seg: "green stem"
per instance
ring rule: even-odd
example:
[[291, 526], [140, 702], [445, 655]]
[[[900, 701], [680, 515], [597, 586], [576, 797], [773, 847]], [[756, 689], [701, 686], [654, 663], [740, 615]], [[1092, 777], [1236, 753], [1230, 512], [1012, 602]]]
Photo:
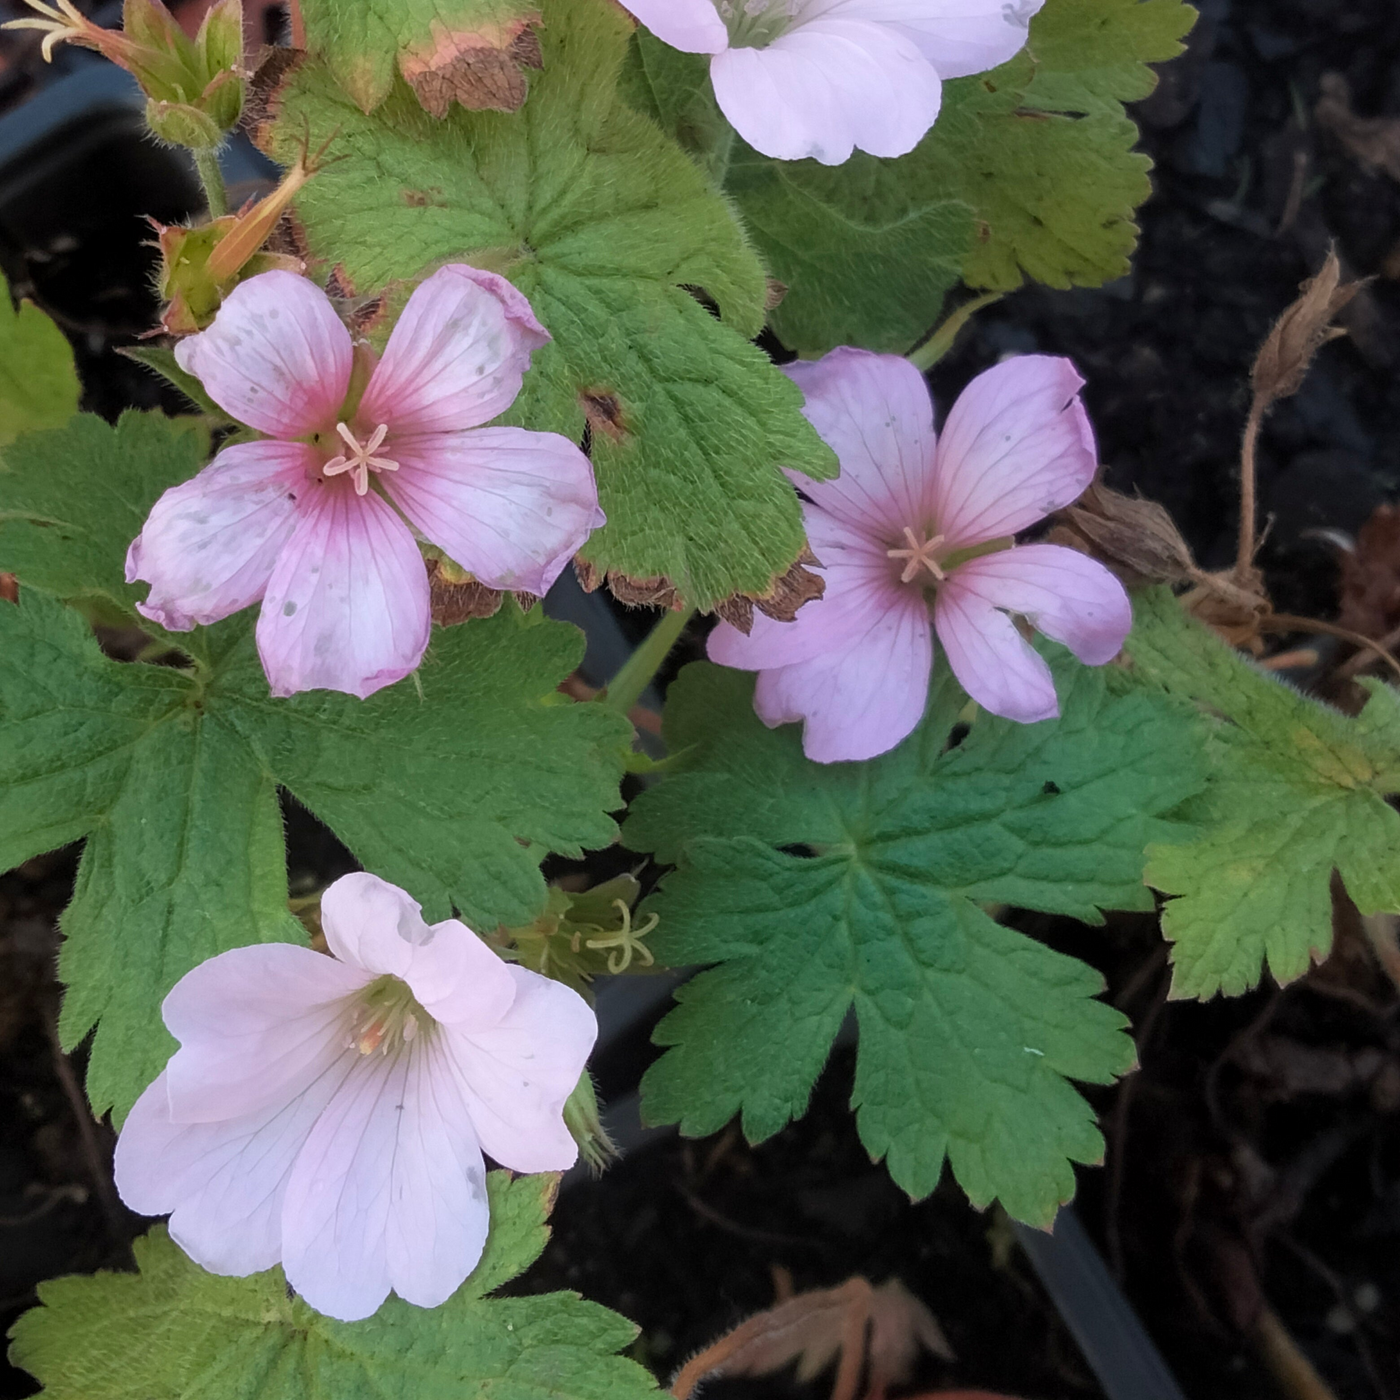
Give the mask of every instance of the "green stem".
[[614, 711], [627, 716], [649, 685], [696, 611], [691, 608], [667, 613], [632, 655], [615, 677], [597, 698]]
[[906, 357], [925, 374], [951, 349], [958, 334], [977, 311], [1000, 300], [1004, 294], [1000, 292], [988, 292], [972, 299], [950, 314], [936, 330]]
[[227, 194], [216, 150], [195, 149], [193, 154], [197, 172], [205, 194], [208, 213], [211, 219], [220, 218], [229, 212]]

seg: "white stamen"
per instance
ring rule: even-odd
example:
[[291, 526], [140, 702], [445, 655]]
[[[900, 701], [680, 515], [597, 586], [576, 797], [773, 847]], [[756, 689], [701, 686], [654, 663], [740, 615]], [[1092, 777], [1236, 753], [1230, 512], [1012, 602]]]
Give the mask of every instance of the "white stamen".
[[356, 493], [363, 496], [369, 491], [369, 471], [398, 471], [399, 464], [391, 459], [374, 455], [383, 443], [388, 431], [388, 424], [380, 424], [362, 445], [348, 424], [343, 421], [337, 423], [336, 430], [348, 449], [348, 454], [336, 457], [325, 463], [322, 469], [325, 478], [351, 472]]

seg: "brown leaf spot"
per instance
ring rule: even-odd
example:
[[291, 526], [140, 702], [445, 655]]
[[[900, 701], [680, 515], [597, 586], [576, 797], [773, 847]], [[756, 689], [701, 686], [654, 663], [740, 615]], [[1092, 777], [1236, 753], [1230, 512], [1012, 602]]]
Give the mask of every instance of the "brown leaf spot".
[[427, 564], [430, 586], [431, 615], [434, 622], [446, 626], [454, 625], [476, 618], [487, 618], [499, 611], [505, 596], [503, 592], [491, 589], [474, 580], [458, 581], [449, 580], [439, 559], [430, 559]]
[[447, 207], [447, 201], [443, 191], [439, 186], [426, 190], [405, 189], [400, 193], [404, 204], [413, 208], [436, 207]]
[[605, 388], [591, 388], [581, 391], [579, 397], [589, 428], [595, 437], [601, 434], [616, 442], [624, 440], [628, 431], [620, 400], [614, 392]]
[[538, 37], [532, 26], [540, 16], [536, 15], [511, 23], [484, 26], [470, 31], [451, 31], [438, 20], [433, 23], [427, 46], [406, 49], [400, 56], [400, 69], [426, 111], [440, 119], [447, 115], [454, 101], [469, 109], [513, 112], [523, 106], [528, 90], [523, 68], [539, 68], [543, 61]]
[[628, 606], [657, 606], [673, 611], [680, 611], [685, 606], [674, 584], [663, 576], [636, 578], [614, 571], [603, 572], [590, 562], [576, 556], [574, 562], [575, 571], [584, 592], [594, 592], [605, 584], [614, 597]]
[[805, 566], [821, 563], [805, 544], [803, 551], [789, 569], [773, 578], [768, 589], [763, 593], [735, 594], [721, 602], [714, 610], [719, 617], [747, 635], [751, 632], [755, 610], [777, 621], [793, 622], [802, 605], [823, 595], [826, 580]]
[[271, 125], [278, 115], [281, 93], [292, 76], [305, 60], [305, 51], [278, 46], [263, 48], [257, 56], [253, 74], [245, 94], [241, 122], [256, 145], [270, 155]]

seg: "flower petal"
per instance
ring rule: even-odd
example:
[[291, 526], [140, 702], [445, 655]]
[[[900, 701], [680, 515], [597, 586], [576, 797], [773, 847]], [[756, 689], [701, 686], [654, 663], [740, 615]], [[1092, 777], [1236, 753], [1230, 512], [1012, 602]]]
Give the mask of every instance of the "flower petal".
[[295, 533], [282, 551], [268, 583], [256, 633], [261, 659], [275, 697], [322, 687], [365, 697], [415, 670], [427, 646], [431, 629], [429, 588], [426, 569], [413, 536], [386, 501], [373, 492], [357, 497], [345, 476], [329, 483], [315, 483], [300, 503], [302, 511]]
[[706, 54], [720, 53], [728, 47], [729, 40], [727, 28], [712, 0], [625, 0], [624, 6], [662, 42], [682, 51]]
[[1117, 656], [1132, 626], [1131, 605], [1123, 585], [1105, 566], [1075, 550], [1048, 544], [1032, 544], [976, 558], [956, 568], [946, 585], [991, 605], [1026, 617], [1039, 631], [1068, 647], [1086, 665], [1103, 665]]
[[289, 1282], [315, 1309], [346, 1322], [373, 1315], [392, 1287], [401, 1287], [410, 1301], [429, 1307], [442, 1302], [474, 1267], [484, 1242], [486, 1208], [484, 1167], [466, 1110], [454, 1092], [454, 1076], [441, 1071], [428, 1037], [412, 1042], [405, 1054], [361, 1056], [315, 1125], [292, 1170], [283, 1205], [283, 1264]]
[[394, 327], [382, 357], [372, 375], [356, 417], [368, 432], [380, 424], [389, 425], [394, 435], [476, 428], [505, 411], [517, 397], [533, 351], [551, 339], [536, 319], [527, 300], [505, 278], [461, 264], [451, 264], [438, 270], [415, 290]]
[[843, 653], [867, 634], [873, 619], [901, 605], [907, 591], [896, 582], [896, 575], [882, 545], [873, 543], [865, 533], [810, 503], [803, 508], [809, 541], [822, 564], [813, 570], [825, 579], [823, 596], [803, 604], [793, 622], [780, 622], [756, 612], [748, 635], [721, 621], [708, 637], [707, 654], [716, 663], [740, 669], [762, 671]]
[[955, 675], [970, 697], [990, 713], [1024, 723], [1053, 718], [1060, 712], [1049, 665], [1026, 642], [1010, 618], [977, 594], [957, 587], [953, 576], [938, 591], [934, 615], [935, 627]]
[[439, 1027], [439, 1038], [450, 1061], [483, 1149], [501, 1165], [520, 1172], [564, 1170], [575, 1162], [578, 1148], [562, 1119], [563, 1104], [577, 1084], [597, 1036], [597, 1019], [581, 996], [559, 983], [514, 965], [506, 967], [516, 986], [516, 998], [504, 1019], [492, 1028]]
[[178, 342], [174, 353], [180, 367], [200, 380], [209, 396], [236, 420], [275, 437], [293, 438], [333, 425], [348, 388], [352, 364], [352, 340], [324, 292], [306, 278], [286, 271], [270, 271], [245, 280], [228, 294], [209, 329]]
[[1042, 6], [1045, 0], [921, 0], [836, 0], [824, 13], [890, 24], [909, 37], [945, 80], [987, 71], [1009, 60], [1026, 44], [1030, 19]]
[[421, 906], [402, 889], [367, 872], [356, 872], [336, 880], [322, 895], [321, 918], [328, 945], [338, 959], [373, 976], [391, 974], [407, 982], [417, 1000], [436, 1020], [454, 1022], [468, 1020], [487, 1025], [497, 1023], [515, 998], [515, 986], [502, 959], [466, 925], [451, 919], [430, 926], [423, 920]]
[[755, 692], [755, 709], [769, 727], [804, 719], [803, 749], [807, 757], [818, 763], [865, 760], [894, 748], [918, 725], [926, 705], [933, 657], [931, 631], [925, 600], [919, 592], [905, 591], [894, 606], [871, 618], [864, 634], [841, 651], [760, 673]]
[[938, 528], [959, 548], [1013, 535], [1077, 499], [1089, 485], [1098, 467], [1093, 431], [1077, 393], [1084, 383], [1068, 359], [1029, 354], [1008, 360], [975, 377], [954, 404], [939, 439], [934, 476], [935, 506]]
[[938, 75], [911, 40], [888, 27], [838, 18], [804, 22], [763, 48], [731, 48], [712, 59], [711, 76], [718, 105], [741, 136], [761, 153], [783, 160], [811, 158], [829, 166], [844, 163], [856, 147], [880, 157], [896, 157], [911, 151], [934, 123], [941, 104], [941, 84]]
[[560, 435], [499, 427], [463, 432], [425, 434], [392, 440], [390, 448], [400, 470], [383, 478], [385, 490], [419, 531], [487, 587], [524, 591], [543, 596], [594, 529], [604, 523], [590, 461], [576, 446]]
[[138, 611], [172, 631], [184, 631], [197, 624], [211, 624], [261, 599], [277, 557], [295, 529], [298, 500], [317, 464], [314, 452], [303, 444], [263, 441], [227, 446], [196, 476], [163, 492], [126, 555], [126, 581], [145, 581], [153, 585], [145, 602], [137, 604]]
[[178, 982], [161, 1005], [165, 1024], [182, 1045], [165, 1069], [171, 1120], [177, 1123], [220, 1122], [261, 1112], [300, 1094], [321, 1072], [327, 1046], [335, 1057], [341, 1052], [348, 1027], [349, 1002], [372, 978], [366, 971], [292, 944], [266, 944], [231, 949], [198, 965]]
[[825, 510], [882, 540], [898, 539], [905, 525], [926, 525], [933, 507], [932, 486], [935, 452], [932, 399], [921, 373], [904, 358], [841, 347], [814, 362], [792, 364], [785, 370], [805, 394], [804, 415], [838, 456], [841, 475], [834, 481], [816, 482], [796, 472], [790, 474], [801, 491]]
[[116, 1148], [114, 1171], [118, 1193], [131, 1209], [145, 1215], [170, 1214], [170, 1235], [198, 1264], [214, 1273], [241, 1276], [271, 1268], [282, 1256], [282, 1204], [292, 1166], [318, 1118], [359, 1056], [343, 1050], [300, 1095], [255, 1115], [217, 1123], [175, 1124], [170, 1115], [166, 1076], [163, 1072], [144, 1092], [125, 1121]]

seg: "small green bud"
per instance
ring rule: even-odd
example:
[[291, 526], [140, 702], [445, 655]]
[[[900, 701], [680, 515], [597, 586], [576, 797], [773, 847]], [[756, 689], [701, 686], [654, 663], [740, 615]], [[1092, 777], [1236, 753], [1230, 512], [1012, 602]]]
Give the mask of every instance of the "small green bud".
[[215, 150], [225, 141], [224, 133], [209, 116], [194, 106], [178, 103], [149, 100], [146, 109], [146, 121], [151, 132], [163, 141], [196, 150]]
[[620, 1157], [620, 1153], [602, 1125], [595, 1088], [590, 1074], [585, 1070], [576, 1087], [566, 1101], [563, 1112], [565, 1124], [578, 1145], [581, 1158], [595, 1174], [599, 1174]]

